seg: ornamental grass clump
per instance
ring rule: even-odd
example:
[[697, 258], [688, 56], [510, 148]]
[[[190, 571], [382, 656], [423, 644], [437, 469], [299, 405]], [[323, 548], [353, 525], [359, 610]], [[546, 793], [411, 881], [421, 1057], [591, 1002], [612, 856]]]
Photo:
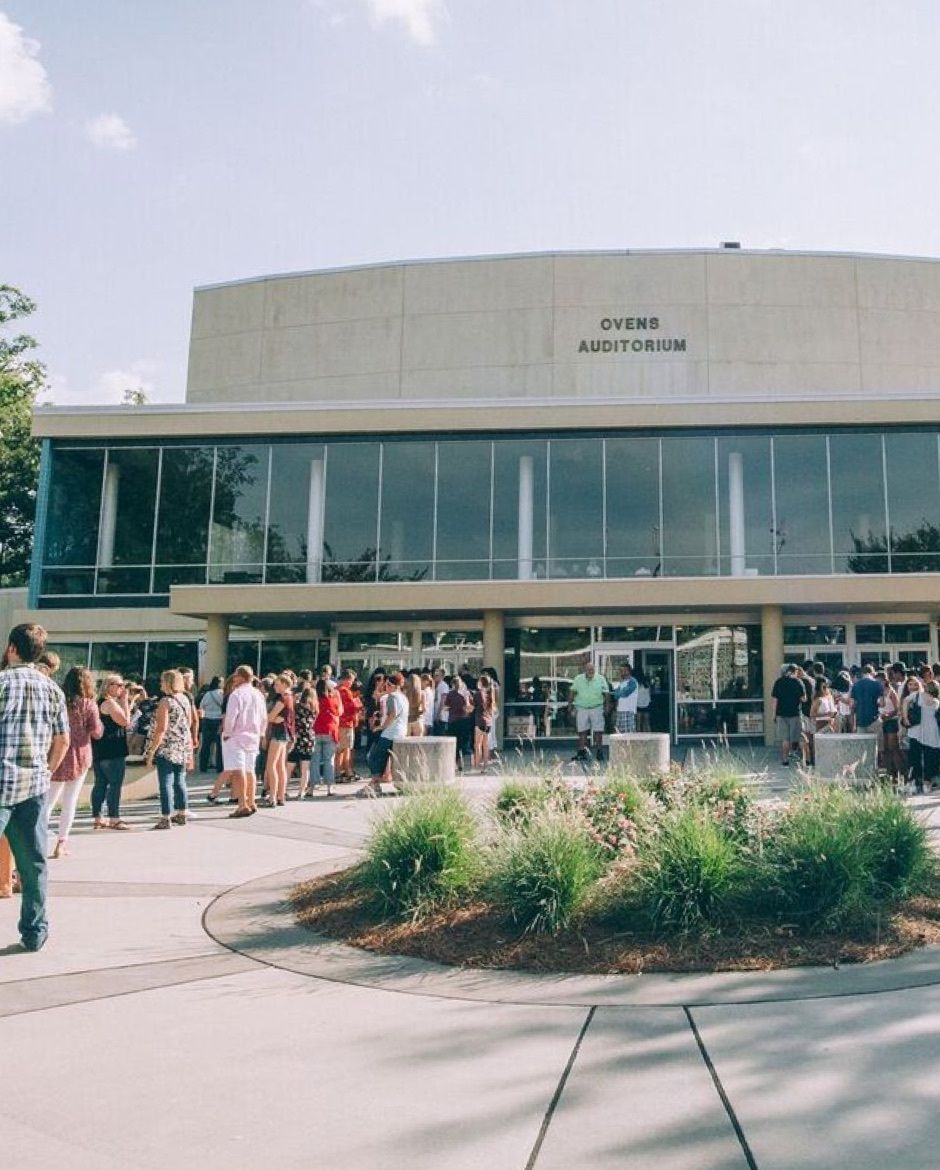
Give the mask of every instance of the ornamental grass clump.
[[910, 807], [893, 792], [880, 788], [857, 796], [857, 802], [850, 815], [862, 853], [862, 861], [871, 892], [876, 898], [901, 899], [922, 891], [935, 870], [934, 856], [929, 845], [926, 827], [918, 819]]
[[453, 904], [472, 890], [480, 877], [482, 861], [477, 824], [471, 809], [459, 793], [452, 789], [430, 788], [409, 794], [391, 814], [375, 826], [366, 847], [365, 859], [359, 871], [359, 883], [373, 898], [382, 917], [404, 917], [417, 920], [434, 909]]
[[863, 922], [874, 913], [873, 898], [876, 892], [871, 873], [871, 850], [860, 835], [860, 796], [836, 785], [817, 789], [809, 789], [793, 797], [765, 851], [771, 880], [767, 887], [768, 909], [776, 902], [778, 911], [794, 922], [810, 930], [837, 929]]
[[693, 931], [719, 928], [731, 918], [747, 884], [747, 869], [741, 844], [703, 808], [689, 805], [672, 810], [661, 821], [656, 832], [643, 840], [626, 891], [627, 903], [658, 932], [685, 934]]
[[553, 802], [553, 787], [546, 781], [541, 779], [535, 782], [512, 780], [506, 781], [499, 790], [494, 807], [496, 818], [501, 825], [509, 827], [523, 825], [537, 812]]
[[492, 900], [526, 933], [556, 933], [570, 926], [584, 906], [592, 886], [602, 871], [601, 856], [591, 837], [586, 820], [579, 812], [548, 806], [536, 811], [521, 824], [504, 832], [497, 845], [490, 887]]

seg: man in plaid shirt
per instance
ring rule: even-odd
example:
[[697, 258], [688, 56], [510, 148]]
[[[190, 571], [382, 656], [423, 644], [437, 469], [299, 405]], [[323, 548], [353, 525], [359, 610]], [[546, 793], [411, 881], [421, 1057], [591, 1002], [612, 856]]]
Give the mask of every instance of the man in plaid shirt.
[[46, 632], [39, 624], [21, 624], [11, 630], [0, 676], [0, 834], [5, 833], [12, 850], [23, 889], [19, 928], [24, 949], [37, 952], [45, 943], [48, 932], [46, 904], [47, 869], [46, 865], [47, 825], [45, 806], [51, 776], [63, 758], [70, 742], [65, 698], [59, 686], [35, 667], [36, 660], [45, 650]]

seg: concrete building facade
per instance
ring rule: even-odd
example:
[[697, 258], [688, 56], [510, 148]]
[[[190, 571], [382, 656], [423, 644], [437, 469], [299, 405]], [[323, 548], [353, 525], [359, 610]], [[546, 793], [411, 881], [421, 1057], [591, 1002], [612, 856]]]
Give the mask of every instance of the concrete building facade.
[[651, 680], [652, 722], [677, 736], [770, 734], [766, 697], [783, 656], [821, 657], [831, 666], [871, 657], [936, 661], [940, 581], [940, 263], [927, 260], [715, 250], [654, 253], [555, 254], [408, 263], [263, 278], [195, 291], [186, 405], [95, 410], [39, 409], [34, 426], [44, 445], [36, 553], [28, 608], [73, 655], [144, 674], [187, 655], [215, 673], [246, 657], [260, 668], [328, 660], [366, 671], [380, 665], [489, 663], [506, 676], [504, 711], [512, 734], [567, 734], [566, 683], [588, 655], [610, 673], [628, 659]]

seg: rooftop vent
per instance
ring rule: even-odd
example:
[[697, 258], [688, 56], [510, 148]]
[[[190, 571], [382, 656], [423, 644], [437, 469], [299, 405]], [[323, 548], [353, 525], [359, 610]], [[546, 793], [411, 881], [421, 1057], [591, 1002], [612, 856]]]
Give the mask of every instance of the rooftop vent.
[[739, 241], [722, 241], [719, 246], [723, 249], [731, 249], [733, 250], [742, 248]]

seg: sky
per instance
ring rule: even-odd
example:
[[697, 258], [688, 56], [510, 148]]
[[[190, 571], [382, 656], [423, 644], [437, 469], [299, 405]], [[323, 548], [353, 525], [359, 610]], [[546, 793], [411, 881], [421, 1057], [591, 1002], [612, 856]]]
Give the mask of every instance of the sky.
[[939, 256], [940, 4], [927, 0], [575, 0], [266, 0], [0, 0], [0, 284], [15, 284], [40, 305], [25, 327], [37, 338], [57, 405], [119, 403], [126, 388], [143, 388], [153, 403], [183, 400], [193, 287], [261, 275], [403, 259], [552, 250], [712, 247], [736, 239], [745, 247]]

